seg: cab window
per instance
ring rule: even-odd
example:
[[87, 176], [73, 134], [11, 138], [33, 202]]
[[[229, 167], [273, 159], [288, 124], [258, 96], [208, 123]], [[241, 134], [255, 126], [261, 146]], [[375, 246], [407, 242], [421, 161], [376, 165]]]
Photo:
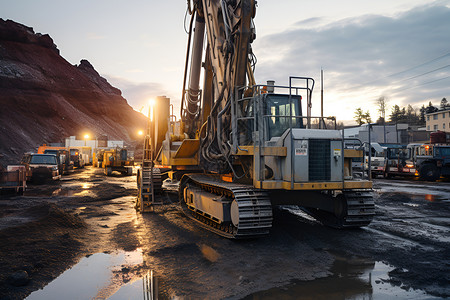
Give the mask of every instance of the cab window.
[[266, 115], [268, 115], [269, 139], [273, 137], [279, 137], [289, 128], [290, 124], [290, 116], [292, 113], [292, 128], [303, 128], [303, 120], [300, 118], [294, 118], [302, 116], [301, 109], [301, 96], [297, 95], [292, 95], [291, 97], [292, 107], [290, 103], [289, 95], [267, 94], [265, 99]]

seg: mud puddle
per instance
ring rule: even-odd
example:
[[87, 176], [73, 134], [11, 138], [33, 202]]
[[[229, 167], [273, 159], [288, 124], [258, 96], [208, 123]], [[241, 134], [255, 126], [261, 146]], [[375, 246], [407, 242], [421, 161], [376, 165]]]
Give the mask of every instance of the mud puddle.
[[[142, 250], [138, 250], [130, 252], [99, 253], [83, 258], [80, 262], [57, 278], [43, 289], [33, 292], [27, 299], [34, 300], [51, 299], [154, 299], [158, 296], [168, 297], [168, 292], [159, 288], [164, 285], [153, 271], [145, 268]], [[274, 288], [249, 295], [242, 299], [393, 299], [441, 299], [429, 295], [421, 290], [415, 290], [405, 285], [397, 279], [392, 278], [390, 274], [402, 272], [408, 272], [408, 270], [398, 269], [379, 261], [373, 261], [363, 258], [347, 258], [333, 254], [336, 258], [330, 271], [333, 275], [329, 277], [308, 281], [298, 281], [283, 287]], [[204, 245], [199, 245], [202, 254], [211, 261], [217, 260], [216, 253], [211, 253], [211, 247]], [[232, 298], [239, 298], [239, 294]]]
[[[140, 281], [140, 295], [137, 299], [142, 298], [142, 282], [143, 278], [140, 274], [143, 262], [142, 251], [140, 249], [130, 252], [120, 251], [112, 253], [97, 253], [82, 259], [74, 266], [66, 271], [57, 278], [42, 289], [31, 293], [26, 299], [34, 300], [61, 299], [107, 299], [117, 292], [121, 290], [122, 286], [132, 283], [136, 281]], [[128, 299], [136, 299], [130, 298], [126, 295]]]
[[54, 183], [53, 185], [45, 186], [42, 187], [38, 186], [33, 186], [25, 191], [24, 196], [27, 197], [39, 197], [46, 198], [58, 196], [65, 197], [81, 197], [86, 196], [95, 197], [98, 195], [93, 191], [97, 185], [90, 183], [77, 183], [71, 182], [69, 183], [65, 183], [62, 185]]
[[331, 269], [332, 276], [311, 281], [298, 281], [283, 287], [275, 288], [255, 293], [243, 298], [248, 300], [253, 299], [357, 299], [441, 299], [429, 295], [421, 290], [416, 290], [404, 285], [399, 280], [391, 278], [390, 274], [398, 272], [407, 272], [407, 270], [400, 270], [379, 261], [371, 261], [367, 259], [359, 258], [351, 258], [337, 257]]
[[86, 196], [93, 197], [93, 198], [97, 196], [96, 193], [95, 193], [90, 190], [76, 190], [65, 188], [54, 188], [56, 189], [52, 189], [43, 191], [29, 191], [25, 192], [25, 196], [28, 197], [39, 197], [46, 198], [58, 196], [65, 197], [82, 197]]
[[412, 195], [411, 198], [415, 200], [425, 200], [429, 202], [450, 202], [450, 198], [448, 194], [446, 196], [440, 195], [429, 194], [426, 194], [422, 195]]

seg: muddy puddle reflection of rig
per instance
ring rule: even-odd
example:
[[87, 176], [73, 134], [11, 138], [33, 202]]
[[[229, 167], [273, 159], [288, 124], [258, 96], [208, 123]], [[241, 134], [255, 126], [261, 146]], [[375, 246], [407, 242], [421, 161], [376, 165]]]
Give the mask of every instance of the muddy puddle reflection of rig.
[[[398, 270], [391, 266], [378, 261], [374, 261], [366, 258], [350, 257], [330, 253], [336, 258], [330, 271], [333, 275], [329, 277], [308, 281], [298, 281], [283, 287], [270, 289], [265, 291], [258, 292], [243, 298], [248, 300], [279, 299], [363, 299], [436, 299], [435, 297], [428, 295], [423, 290], [417, 290], [405, 287], [399, 280], [391, 278], [391, 273]], [[407, 270], [401, 270], [402, 273]]]
[[355, 258], [348, 259], [334, 254], [335, 260], [330, 270], [333, 274], [332, 276], [311, 281], [299, 281], [280, 288], [275, 288], [255, 293], [244, 298], [245, 299], [273, 299], [277, 298], [282, 299], [372, 299], [373, 292], [371, 271], [375, 268], [375, 262], [367, 259]]
[[158, 283], [158, 278], [154, 276], [154, 274], [153, 270], [150, 270], [144, 275], [142, 280], [143, 284], [143, 293], [144, 291], [143, 298], [145, 300], [154, 300], [158, 299], [159, 290]]

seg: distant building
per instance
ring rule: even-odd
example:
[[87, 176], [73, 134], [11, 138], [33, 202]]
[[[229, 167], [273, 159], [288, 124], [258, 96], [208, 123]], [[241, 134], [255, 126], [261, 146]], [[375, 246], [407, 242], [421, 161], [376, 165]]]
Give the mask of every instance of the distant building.
[[450, 132], [450, 107], [446, 107], [446, 108], [438, 110], [438, 111], [432, 113], [428, 113], [425, 115], [426, 119], [426, 125], [427, 131], [433, 131], [433, 132], [438, 130], [446, 132]]
[[122, 148], [124, 147], [124, 142], [122, 141], [117, 141], [107, 140], [107, 137], [103, 136], [100, 137], [96, 139], [77, 140], [75, 136], [69, 136], [71, 137], [65, 139], [65, 147], [91, 147], [92, 149], [101, 148], [113, 148], [117, 147]]
[[[425, 128], [419, 128], [419, 126], [411, 126], [407, 124], [401, 123], [399, 124], [371, 125], [370, 142], [375, 142], [381, 144], [401, 144], [405, 145], [411, 143], [425, 142], [429, 141], [430, 136], [430, 132], [425, 130]], [[364, 124], [358, 127], [346, 128], [344, 131], [345, 138], [355, 138], [360, 140], [364, 143], [369, 141], [369, 137], [368, 124]]]

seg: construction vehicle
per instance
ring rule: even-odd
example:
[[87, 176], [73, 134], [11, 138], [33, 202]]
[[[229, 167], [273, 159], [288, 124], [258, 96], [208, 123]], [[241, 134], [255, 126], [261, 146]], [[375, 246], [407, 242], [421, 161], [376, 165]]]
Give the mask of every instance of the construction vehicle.
[[46, 154], [52, 154], [56, 156], [58, 164], [59, 172], [60, 175], [66, 174], [72, 171], [73, 171], [73, 163], [70, 158], [70, 153], [68, 150], [64, 149], [45, 149], [43, 153]]
[[386, 150], [386, 157], [384, 169], [384, 178], [390, 178], [396, 176], [413, 177], [419, 175], [412, 160], [412, 155], [411, 147], [407, 148], [407, 146], [400, 146], [398, 147], [388, 147]]
[[27, 152], [23, 154], [23, 155], [20, 162], [20, 165], [24, 166], [25, 170], [26, 177], [26, 181], [31, 181], [32, 173], [32, 171], [29, 165], [31, 158], [31, 156], [34, 154], [31, 152]]
[[102, 164], [104, 155], [105, 149], [101, 149], [97, 148], [93, 153], [93, 166], [98, 168], [102, 168]]
[[91, 147], [85, 146], [83, 147], [81, 147], [81, 151], [80, 151], [85, 165], [89, 165], [93, 163], [93, 159], [92, 161], [93, 156], [93, 152]]
[[104, 170], [105, 175], [110, 176], [114, 170], [115, 171], [119, 172], [123, 175], [131, 176], [133, 172], [133, 168], [134, 162], [128, 159], [128, 153], [127, 149], [117, 147], [113, 149], [105, 150], [103, 153], [102, 167]]
[[[175, 122], [170, 115], [170, 99], [160, 96], [153, 107], [144, 143], [144, 158], [138, 174], [138, 194], [136, 206], [141, 211], [152, 210], [155, 205], [161, 204], [161, 176], [156, 164], [172, 167], [167, 175], [173, 180], [179, 180], [179, 195], [181, 207], [187, 216], [206, 229], [228, 238], [249, 238], [267, 235], [272, 225], [272, 206], [288, 204], [299, 206], [324, 224], [338, 228], [367, 226], [374, 216], [374, 203], [372, 195], [372, 183], [368, 178], [356, 179], [352, 173], [352, 158], [362, 156], [359, 149], [346, 149], [343, 131], [326, 129], [324, 125], [327, 118], [311, 116], [314, 79], [307, 77], [289, 77], [288, 86], [275, 85], [273, 81], [263, 85], [256, 84], [253, 74], [255, 62], [251, 44], [255, 37], [253, 22], [257, 2], [253, 0], [234, 1], [230, 0], [197, 0], [192, 3], [188, 0], [188, 10], [191, 16], [181, 106], [181, 120]], [[204, 82], [202, 91], [199, 86], [202, 65]], [[312, 129], [313, 121], [319, 121], [321, 129]], [[304, 116], [302, 106], [307, 108]], [[205, 29], [207, 39], [204, 43]], [[204, 48], [206, 52], [202, 61]]]
[[369, 143], [364, 143], [364, 144], [366, 148], [366, 161], [365, 159], [366, 168], [368, 168], [368, 164], [369, 158], [370, 155], [371, 163], [371, 168], [370, 166], [372, 178], [381, 175], [381, 177], [384, 173], [385, 162], [386, 156], [386, 152], [385, 154], [386, 147], [381, 146], [380, 144], [375, 142], [371, 142], [370, 145], [370, 151], [368, 151], [369, 145]]
[[82, 153], [79, 148], [69, 147], [70, 154], [70, 158], [73, 163], [73, 166], [77, 168], [84, 168], [85, 164]]
[[53, 146], [45, 144], [42, 144], [44, 145], [38, 147], [37, 155], [38, 154], [43, 154], [46, 152], [44, 151], [57, 150], [67, 150], [67, 148], [62, 146]]
[[43, 183], [48, 180], [52, 179], [53, 180], [57, 180], [61, 179], [61, 175], [59, 172], [57, 157], [53, 154], [31, 154], [28, 160], [22, 162], [26, 168], [31, 170], [31, 177], [30, 181], [37, 183]]
[[450, 143], [446, 143], [446, 134], [442, 132], [436, 132], [430, 135], [430, 141], [426, 143], [413, 143], [406, 146], [392, 147], [387, 148], [387, 152], [385, 170], [384, 176], [387, 178], [394, 176], [413, 177], [417, 177], [421, 180], [432, 181], [438, 180], [441, 176], [450, 177]]
[[0, 164], [0, 195], [5, 194], [9, 194], [13, 193], [21, 195], [23, 194], [26, 188], [26, 170], [25, 166], [21, 165], [10, 165], [4, 168]]
[[71, 156], [69, 151], [66, 147], [58, 146], [50, 146], [46, 144], [42, 144], [44, 145], [38, 147], [37, 155], [38, 154], [52, 154], [56, 156], [58, 161], [59, 169], [59, 174], [61, 175], [66, 174], [72, 171], [73, 171], [74, 166], [74, 162], [72, 161]]
[[412, 144], [407, 146], [410, 150], [411, 156], [411, 165], [415, 167], [416, 172], [415, 175], [420, 177], [420, 179], [428, 181], [436, 181], [442, 176], [446, 177], [450, 177], [450, 144]]

